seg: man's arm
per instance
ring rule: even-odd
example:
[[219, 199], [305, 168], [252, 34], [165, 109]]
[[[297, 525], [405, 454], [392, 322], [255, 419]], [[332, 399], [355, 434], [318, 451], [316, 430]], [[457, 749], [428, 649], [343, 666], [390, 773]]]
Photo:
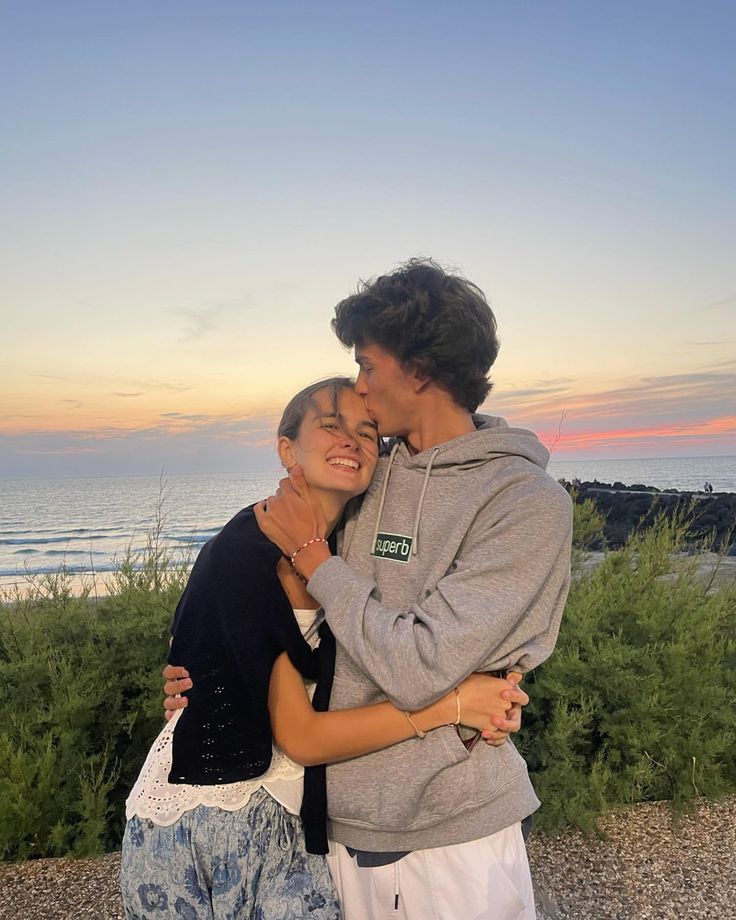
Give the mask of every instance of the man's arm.
[[[488, 508], [478, 514], [451, 569], [426, 599], [407, 610], [397, 610], [376, 601], [374, 581], [356, 575], [341, 558], [327, 556], [323, 543], [306, 550], [305, 573], [310, 575], [309, 592], [324, 608], [330, 626], [339, 642], [364, 672], [401, 710], [425, 707], [473, 671], [518, 669], [525, 672], [545, 660], [553, 650], [569, 585], [572, 518], [568, 494], [551, 481], [540, 479], [532, 488], [523, 489], [517, 500], [508, 503], [500, 520]], [[300, 497], [295, 494], [287, 497], [292, 503]]]

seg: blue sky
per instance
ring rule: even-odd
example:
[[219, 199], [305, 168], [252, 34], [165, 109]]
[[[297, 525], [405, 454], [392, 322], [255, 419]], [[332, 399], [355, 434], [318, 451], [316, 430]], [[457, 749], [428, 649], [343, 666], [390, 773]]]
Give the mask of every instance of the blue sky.
[[378, 3], [369, 7], [352, 3], [6, 3], [0, 39], [4, 75], [0, 89], [4, 206], [0, 305], [5, 333], [0, 344], [0, 476], [223, 470], [268, 466], [274, 419], [292, 391], [320, 375], [353, 367], [328, 331], [332, 305], [366, 278], [420, 252], [457, 267], [484, 288], [498, 316], [502, 347], [487, 408], [553, 438], [564, 413], [560, 456], [662, 456], [736, 453], [736, 325], [733, 38], [736, 8], [726, 3]]

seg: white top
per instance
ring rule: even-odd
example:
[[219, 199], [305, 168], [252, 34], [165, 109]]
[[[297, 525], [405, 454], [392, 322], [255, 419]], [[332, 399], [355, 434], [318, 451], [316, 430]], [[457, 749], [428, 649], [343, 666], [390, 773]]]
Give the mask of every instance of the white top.
[[[137, 780], [126, 802], [126, 819], [136, 816], [149, 820], [158, 825], [167, 826], [176, 822], [183, 813], [200, 805], [215, 806], [228, 811], [235, 811], [246, 805], [253, 793], [261, 787], [292, 814], [299, 815], [303, 793], [303, 767], [292, 761], [273, 744], [272, 762], [266, 773], [252, 779], [221, 785], [169, 784], [168, 779], [172, 764], [172, 737], [182, 711], [178, 709], [153, 743]], [[318, 628], [323, 618], [321, 610], [293, 610], [304, 637], [313, 649], [318, 643]], [[314, 684], [308, 683], [307, 688], [311, 699]]]

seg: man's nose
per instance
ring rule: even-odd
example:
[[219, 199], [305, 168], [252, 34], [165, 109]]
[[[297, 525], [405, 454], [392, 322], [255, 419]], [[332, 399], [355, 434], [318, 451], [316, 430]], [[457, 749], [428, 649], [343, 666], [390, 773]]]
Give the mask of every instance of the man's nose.
[[365, 378], [364, 371], [361, 369], [357, 377], [355, 385], [355, 391], [358, 396], [364, 397], [367, 393], [367, 388], [365, 382]]

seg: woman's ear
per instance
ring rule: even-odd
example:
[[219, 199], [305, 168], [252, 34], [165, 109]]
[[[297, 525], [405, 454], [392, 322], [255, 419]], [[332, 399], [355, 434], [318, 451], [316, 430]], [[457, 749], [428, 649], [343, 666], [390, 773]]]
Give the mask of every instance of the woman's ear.
[[287, 471], [297, 462], [292, 441], [287, 436], [282, 436], [278, 439], [277, 448], [281, 463]]

